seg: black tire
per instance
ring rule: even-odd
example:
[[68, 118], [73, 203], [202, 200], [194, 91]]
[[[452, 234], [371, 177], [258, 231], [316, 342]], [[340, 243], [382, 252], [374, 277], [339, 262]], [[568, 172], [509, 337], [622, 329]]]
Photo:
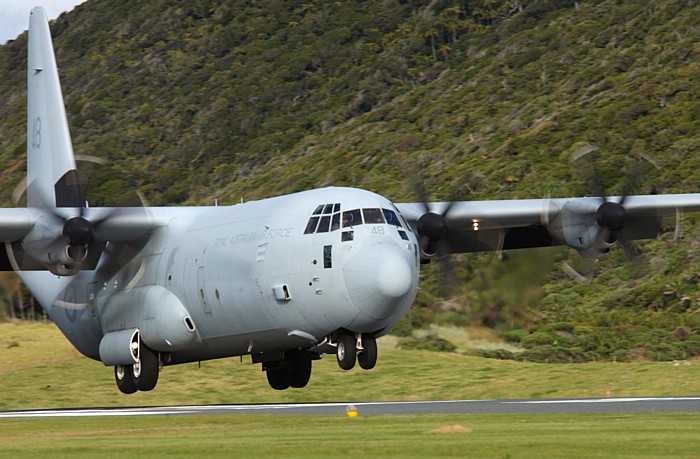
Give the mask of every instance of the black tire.
[[337, 347], [337, 352], [336, 354], [339, 367], [344, 370], [351, 370], [354, 366], [357, 359], [356, 357], [357, 351], [355, 337], [350, 335], [342, 335], [338, 338]]
[[149, 391], [154, 389], [157, 383], [159, 374], [159, 362], [157, 354], [142, 344], [140, 348], [140, 358], [138, 363], [131, 366], [132, 371], [131, 372], [133, 383], [137, 390], [142, 391]]
[[269, 366], [266, 370], [266, 374], [270, 387], [275, 390], [284, 390], [290, 387], [289, 379], [286, 368], [282, 368], [281, 366], [270, 368]]
[[310, 352], [302, 350], [288, 351], [286, 358], [288, 366], [287, 374], [288, 376], [289, 386], [293, 388], [302, 388], [306, 386], [310, 380], [312, 369], [312, 361]]
[[376, 337], [369, 335], [362, 335], [362, 344], [363, 350], [358, 354], [357, 359], [359, 364], [361, 368], [365, 370], [369, 370], [375, 367], [377, 360], [378, 353], [377, 348]]
[[133, 381], [131, 365], [118, 365], [114, 367], [114, 371], [116, 383], [118, 388], [122, 393], [127, 394], [132, 394], [138, 391]]

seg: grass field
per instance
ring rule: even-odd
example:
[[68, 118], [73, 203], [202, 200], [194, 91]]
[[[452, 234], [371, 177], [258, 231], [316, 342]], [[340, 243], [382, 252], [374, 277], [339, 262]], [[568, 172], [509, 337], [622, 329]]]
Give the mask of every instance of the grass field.
[[690, 414], [637, 414], [633, 415], [469, 415], [377, 416], [356, 418], [315, 416], [189, 416], [173, 417], [28, 420], [0, 421], [0, 454], [4, 457], [169, 457], [311, 457], [484, 457], [507, 458], [659, 457], [694, 458], [700, 451], [700, 439], [697, 433], [698, 416]]
[[[647, 414], [607, 415], [475, 415], [367, 416], [252, 416], [248, 415], [121, 418], [6, 419], [0, 421], [0, 457], [106, 457], [127, 455], [182, 457], [231, 457], [325, 457], [329, 456], [440, 457], [700, 457], [700, 414]], [[381, 349], [379, 363], [373, 371], [340, 371], [331, 355], [316, 364], [308, 388], [278, 392], [270, 389], [262, 372], [247, 360], [227, 359], [165, 368], [155, 391], [126, 396], [116, 390], [111, 369], [77, 354], [52, 324], [33, 324], [0, 324], [0, 409], [145, 405], [447, 399], [602, 397], [609, 391], [615, 396], [700, 395], [700, 361], [657, 363], [646, 362], [551, 365], [490, 360], [453, 354]]]

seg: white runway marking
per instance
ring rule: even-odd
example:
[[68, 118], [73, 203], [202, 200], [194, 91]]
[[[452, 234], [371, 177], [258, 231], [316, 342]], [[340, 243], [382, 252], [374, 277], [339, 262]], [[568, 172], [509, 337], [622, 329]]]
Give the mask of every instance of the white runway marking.
[[228, 414], [344, 415], [347, 407], [352, 404], [361, 415], [434, 414], [490, 414], [503, 413], [532, 414], [536, 413], [545, 414], [667, 412], [700, 412], [700, 396], [688, 397], [649, 397], [627, 398], [503, 400], [460, 400], [426, 401], [361, 402], [277, 404], [224, 405], [149, 407], [53, 409], [44, 409], [0, 411], [0, 419], [27, 418], [95, 417], [141, 416], [166, 416]]
[[576, 399], [554, 400], [532, 400], [510, 401], [506, 401], [502, 403], [515, 404], [542, 404], [593, 403], [617, 403], [644, 402], [657, 401], [661, 402], [680, 401], [699, 401], [700, 397], [641, 397], [639, 398], [609, 398], [587, 399]]

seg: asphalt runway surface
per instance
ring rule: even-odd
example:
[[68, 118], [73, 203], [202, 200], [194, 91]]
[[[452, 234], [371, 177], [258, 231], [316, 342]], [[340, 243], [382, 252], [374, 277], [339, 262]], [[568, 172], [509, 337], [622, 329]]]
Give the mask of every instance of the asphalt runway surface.
[[349, 407], [354, 407], [360, 415], [444, 414], [568, 414], [587, 413], [700, 412], [700, 396], [696, 397], [653, 397], [631, 398], [565, 399], [499, 400], [458, 400], [436, 401], [386, 402], [354, 402], [320, 403], [230, 405], [140, 407], [50, 409], [43, 409], [0, 411], [0, 419], [24, 418], [142, 416], [216, 415], [229, 414], [263, 414], [308, 415], [345, 415]]

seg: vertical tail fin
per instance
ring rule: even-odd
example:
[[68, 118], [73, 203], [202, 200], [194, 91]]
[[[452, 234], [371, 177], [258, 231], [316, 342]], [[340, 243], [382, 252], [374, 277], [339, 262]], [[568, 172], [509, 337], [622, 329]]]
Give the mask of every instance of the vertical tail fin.
[[29, 25], [28, 65], [27, 82], [28, 86], [27, 161], [27, 206], [44, 208], [65, 207], [82, 207], [84, 203], [78, 180], [75, 160], [68, 125], [47, 16], [43, 7], [36, 7], [31, 12]]

